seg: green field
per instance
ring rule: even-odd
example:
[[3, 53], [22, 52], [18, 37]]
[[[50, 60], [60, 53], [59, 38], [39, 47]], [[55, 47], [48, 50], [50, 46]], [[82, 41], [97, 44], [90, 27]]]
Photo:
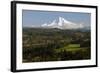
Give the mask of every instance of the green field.
[[69, 51], [73, 52], [81, 50], [83, 48], [80, 48], [80, 44], [70, 44], [68, 45], [63, 47], [56, 50], [58, 52], [62, 51], [60, 50], [65, 51]]

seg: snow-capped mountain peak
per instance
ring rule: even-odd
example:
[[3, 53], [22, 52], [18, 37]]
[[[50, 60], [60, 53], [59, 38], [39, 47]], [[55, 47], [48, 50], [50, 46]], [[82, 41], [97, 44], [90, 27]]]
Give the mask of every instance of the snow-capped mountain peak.
[[53, 28], [66, 29], [73, 29], [84, 28], [84, 25], [82, 24], [77, 24], [73, 22], [67, 20], [62, 17], [59, 17], [58, 19], [58, 23], [57, 20], [53, 20], [53, 22], [49, 24], [46, 24], [46, 23], [40, 26], [47, 28]]

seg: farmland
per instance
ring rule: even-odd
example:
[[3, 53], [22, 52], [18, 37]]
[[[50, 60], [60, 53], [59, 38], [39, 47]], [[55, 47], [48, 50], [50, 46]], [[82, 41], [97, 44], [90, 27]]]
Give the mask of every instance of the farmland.
[[23, 42], [23, 55], [22, 60], [24, 63], [31, 62], [36, 62], [53, 61], [59, 61], [76, 60], [83, 60], [90, 59], [91, 57], [91, 46], [90, 42], [91, 44], [90, 30], [85, 30], [81, 29], [73, 30], [74, 29], [68, 30], [69, 29], [63, 30], [55, 28], [48, 28], [50, 29], [42, 28], [23, 28], [23, 38], [22, 36]]

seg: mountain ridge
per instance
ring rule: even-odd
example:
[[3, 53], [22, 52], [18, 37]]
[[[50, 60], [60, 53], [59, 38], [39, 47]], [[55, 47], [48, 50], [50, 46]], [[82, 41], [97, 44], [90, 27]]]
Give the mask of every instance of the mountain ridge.
[[73, 22], [69, 21], [62, 17], [57, 18], [60, 20], [57, 22], [55, 21], [57, 20], [54, 20], [49, 24], [46, 23], [41, 25], [41, 27], [46, 28], [53, 28], [66, 29], [77, 29], [86, 27], [82, 24], [77, 24]]

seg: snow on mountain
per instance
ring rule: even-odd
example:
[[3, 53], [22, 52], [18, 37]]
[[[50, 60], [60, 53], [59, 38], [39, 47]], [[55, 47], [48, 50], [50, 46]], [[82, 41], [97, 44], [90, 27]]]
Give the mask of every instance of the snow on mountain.
[[49, 25], [45, 24], [47, 23], [43, 24], [40, 26], [44, 27]]
[[47, 25], [51, 27], [55, 27], [57, 24], [55, 19], [51, 24]]
[[53, 28], [66, 29], [75, 29], [84, 28], [84, 25], [82, 24], [77, 24], [67, 20], [61, 17], [59, 17], [59, 21], [58, 22], [55, 20], [53, 20], [53, 22], [49, 24], [45, 24], [41, 25], [41, 27], [48, 28]]

